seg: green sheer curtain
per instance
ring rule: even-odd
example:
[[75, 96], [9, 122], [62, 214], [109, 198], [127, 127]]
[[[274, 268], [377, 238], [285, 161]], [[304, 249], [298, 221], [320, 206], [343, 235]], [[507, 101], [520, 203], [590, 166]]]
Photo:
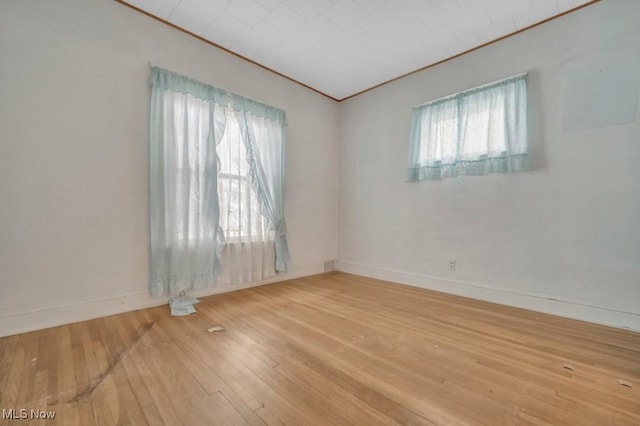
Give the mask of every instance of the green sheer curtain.
[[287, 271], [290, 259], [286, 233], [286, 223], [284, 215], [284, 174], [285, 170], [284, 145], [284, 130], [286, 122], [285, 115], [276, 111], [264, 111], [251, 101], [234, 99], [234, 108], [240, 126], [250, 168], [249, 174], [251, 185], [257, 196], [261, 212], [272, 224], [275, 237], [275, 271]]
[[463, 175], [480, 175], [528, 170], [527, 111], [526, 73], [462, 92], [415, 107], [413, 113], [409, 151], [409, 181], [435, 180]]
[[267, 219], [275, 235], [276, 254], [274, 267], [279, 271], [287, 271], [289, 260], [284, 213], [284, 140], [286, 121], [284, 111], [227, 92], [157, 67], [151, 68], [150, 155], [150, 290], [152, 295], [175, 295], [181, 292], [213, 285], [222, 268], [221, 252], [225, 245], [225, 236], [220, 224], [220, 209], [218, 193], [218, 174], [220, 166], [217, 148], [227, 129], [228, 113], [235, 113], [239, 122], [248, 162], [251, 168], [250, 179], [263, 216]]

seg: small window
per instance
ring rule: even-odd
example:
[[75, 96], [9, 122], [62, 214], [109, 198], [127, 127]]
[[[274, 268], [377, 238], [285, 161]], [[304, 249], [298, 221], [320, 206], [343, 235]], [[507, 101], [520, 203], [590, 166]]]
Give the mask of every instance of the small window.
[[435, 180], [463, 175], [480, 175], [528, 170], [526, 91], [526, 74], [522, 74], [432, 101], [413, 108], [413, 114], [409, 158], [409, 181]]

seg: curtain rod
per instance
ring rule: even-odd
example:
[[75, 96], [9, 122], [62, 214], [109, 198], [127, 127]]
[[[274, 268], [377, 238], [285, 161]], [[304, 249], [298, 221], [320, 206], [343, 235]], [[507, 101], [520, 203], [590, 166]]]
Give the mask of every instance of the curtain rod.
[[527, 76], [529, 72], [527, 71], [510, 76], [487, 83], [474, 87], [457, 92], [453, 94], [447, 95], [424, 103], [414, 106], [413, 109], [418, 108], [434, 103], [450, 99], [460, 95], [462, 95], [481, 89], [504, 82], [509, 80]]
[[168, 72], [172, 73], [176, 75], [193, 81], [201, 84], [210, 86], [225, 93], [226, 95], [239, 97], [265, 106], [271, 108], [279, 109], [286, 114], [286, 110], [282, 108], [276, 107], [269, 104], [263, 101], [259, 100], [240, 94], [232, 92], [224, 88], [220, 88], [211, 84], [203, 82], [178, 72], [173, 71], [172, 69], [159, 64], [153, 61], [149, 61], [149, 68], [156, 68]]

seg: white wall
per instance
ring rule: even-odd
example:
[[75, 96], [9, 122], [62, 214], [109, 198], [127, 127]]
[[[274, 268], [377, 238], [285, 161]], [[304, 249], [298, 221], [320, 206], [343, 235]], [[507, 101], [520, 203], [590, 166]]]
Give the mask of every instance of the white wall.
[[149, 60], [172, 70], [286, 110], [288, 115], [286, 212], [292, 261], [291, 277], [322, 272], [323, 262], [337, 257], [337, 169], [339, 104], [224, 52], [110, 0], [0, 1], [0, 258], [0, 336], [138, 308], [160, 302], [148, 297], [148, 91]]
[[[638, 123], [568, 133], [563, 131], [565, 85], [583, 70], [594, 72], [605, 64], [621, 64], [636, 70], [640, 62], [639, 1], [607, 0], [509, 39], [338, 104], [109, 0], [0, 1], [0, 296], [0, 336], [147, 306], [159, 302], [148, 297], [147, 122], [149, 61], [212, 84], [280, 107], [288, 112], [287, 213], [293, 262], [291, 277], [321, 272], [323, 262], [339, 256], [339, 269], [593, 321], [640, 329], [640, 131]], [[410, 110], [415, 104], [525, 70], [530, 70], [532, 172], [409, 184], [405, 179]], [[457, 271], [447, 271], [449, 258], [457, 260]], [[338, 157], [340, 181], [338, 212]]]
[[[565, 99], [565, 88], [585, 81], [607, 67], [631, 73], [636, 97], [640, 75], [640, 3], [636, 0], [607, 0], [448, 62], [397, 81], [342, 103], [340, 140], [339, 269], [361, 274], [577, 318], [640, 330], [640, 129], [637, 109], [632, 123], [603, 128], [593, 119], [594, 129], [571, 132], [563, 131], [565, 100], [570, 109], [585, 107], [577, 98]], [[532, 172], [518, 174], [471, 177], [431, 182], [406, 183], [407, 150], [412, 106], [526, 70], [531, 71], [529, 82]], [[613, 106], [603, 102], [594, 104], [596, 119]], [[456, 271], [448, 271], [449, 259], [456, 260]]]

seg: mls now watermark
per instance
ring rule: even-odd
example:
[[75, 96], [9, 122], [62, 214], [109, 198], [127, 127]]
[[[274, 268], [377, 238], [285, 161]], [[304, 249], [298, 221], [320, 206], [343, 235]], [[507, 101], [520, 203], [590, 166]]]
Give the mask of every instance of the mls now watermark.
[[55, 419], [56, 411], [48, 411], [37, 409], [26, 409], [2, 409], [2, 418], [5, 419]]

